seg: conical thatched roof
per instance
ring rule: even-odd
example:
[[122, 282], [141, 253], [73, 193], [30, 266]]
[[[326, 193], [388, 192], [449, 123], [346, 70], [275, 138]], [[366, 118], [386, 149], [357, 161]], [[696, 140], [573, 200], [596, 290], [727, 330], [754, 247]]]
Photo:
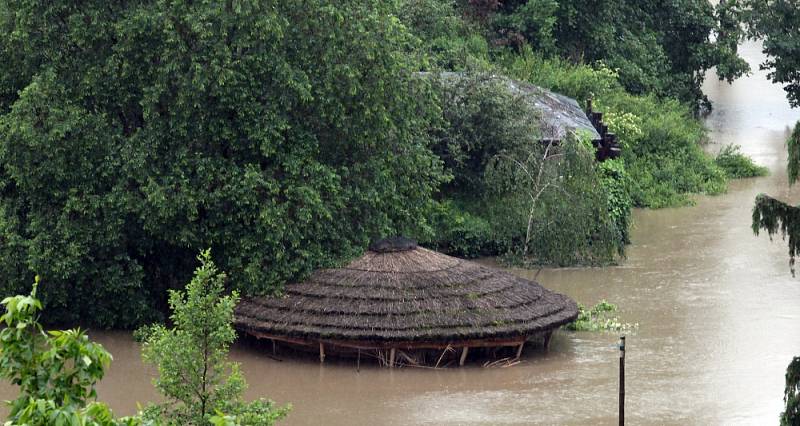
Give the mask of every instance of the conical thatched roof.
[[246, 333], [306, 342], [349, 342], [360, 346], [386, 347], [437, 342], [447, 343], [482, 340], [522, 339], [549, 331], [575, 319], [577, 315], [577, 304], [566, 296], [547, 290], [538, 284], [503, 271], [435, 252], [413, 245], [390, 244], [373, 246], [366, 254], [342, 268], [316, 271], [306, 282], [287, 285], [285, 298], [260, 297], [243, 299], [236, 310], [236, 326]]

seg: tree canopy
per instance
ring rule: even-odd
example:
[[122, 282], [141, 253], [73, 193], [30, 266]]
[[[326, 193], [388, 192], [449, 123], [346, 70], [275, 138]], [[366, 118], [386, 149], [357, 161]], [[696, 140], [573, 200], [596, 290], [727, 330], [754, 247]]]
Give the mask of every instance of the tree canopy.
[[749, 70], [749, 65], [736, 53], [738, 42], [744, 34], [740, 28], [741, 8], [737, 2], [721, 1], [716, 7], [706, 0], [651, 1], [631, 0], [618, 1], [612, 0], [513, 0], [501, 1], [469, 1], [477, 15], [490, 17], [495, 44], [515, 46], [529, 45], [541, 53], [561, 56], [575, 62], [590, 62], [601, 61], [618, 70], [621, 82], [632, 94], [653, 93], [672, 96], [691, 103], [699, 99], [708, 104], [700, 89], [707, 70], [716, 67], [719, 79], [733, 80]]
[[751, 36], [763, 40], [763, 51], [767, 57], [761, 68], [769, 71], [768, 77], [775, 83], [782, 84], [792, 107], [800, 107], [800, 1], [794, 0], [744, 0], [748, 17], [747, 22], [749, 26]]
[[202, 247], [213, 246], [222, 267], [231, 272], [231, 283], [248, 292], [269, 292], [321, 265], [333, 263], [361, 249], [371, 237], [395, 232], [424, 233], [431, 194], [445, 177], [439, 159], [430, 151], [426, 123], [437, 110], [423, 80], [412, 78], [418, 59], [406, 53], [418, 44], [397, 18], [394, 2], [350, 0], [200, 2], [182, 1], [4, 1], [0, 2], [0, 266], [6, 293], [19, 292], [15, 285], [38, 271], [48, 284], [39, 290], [52, 315], [69, 322], [83, 320], [107, 326], [132, 326], [154, 318], [166, 307], [165, 289], [180, 287], [191, 272], [195, 253]]

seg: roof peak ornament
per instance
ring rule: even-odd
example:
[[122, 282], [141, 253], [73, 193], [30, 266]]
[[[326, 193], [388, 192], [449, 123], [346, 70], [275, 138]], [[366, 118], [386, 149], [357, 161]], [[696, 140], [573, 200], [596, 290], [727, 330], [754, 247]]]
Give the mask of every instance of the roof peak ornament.
[[375, 240], [371, 242], [368, 248], [370, 251], [378, 253], [393, 253], [413, 250], [417, 248], [418, 246], [416, 241], [402, 236], [394, 236]]

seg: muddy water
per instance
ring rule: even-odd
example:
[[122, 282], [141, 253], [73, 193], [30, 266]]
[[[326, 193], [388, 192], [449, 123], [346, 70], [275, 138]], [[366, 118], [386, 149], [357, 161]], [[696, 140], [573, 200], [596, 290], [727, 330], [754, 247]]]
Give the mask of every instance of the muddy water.
[[[696, 207], [636, 212], [632, 246], [623, 266], [600, 269], [544, 270], [536, 278], [546, 286], [569, 295], [587, 305], [606, 298], [619, 304], [623, 321], [639, 324], [639, 330], [628, 338], [627, 411], [629, 424], [775, 424], [781, 405], [784, 369], [793, 355], [800, 354], [800, 281], [790, 276], [785, 244], [754, 236], [749, 228], [751, 207], [756, 193], [763, 192], [800, 202], [800, 194], [786, 185], [784, 140], [800, 112], [789, 110], [781, 88], [770, 85], [760, 71], [731, 85], [710, 80], [704, 88], [717, 107], [708, 120], [713, 142], [710, 151], [732, 142], [773, 171], [770, 177], [734, 182], [726, 196], [697, 198]], [[615, 424], [617, 399], [617, 335], [609, 334], [559, 332], [548, 354], [529, 350], [522, 365], [503, 369], [462, 368], [440, 371], [363, 368], [358, 373], [348, 361], [320, 366], [313, 360], [272, 360], [246, 344], [232, 351], [250, 383], [249, 397], [267, 396], [295, 407], [285, 424], [377, 425], [436, 424]], [[100, 398], [109, 402], [119, 415], [135, 412], [136, 404], [157, 398], [150, 382], [153, 372], [141, 364], [138, 348], [127, 333], [91, 333], [116, 357], [110, 371], [99, 387]], [[757, 44], [744, 45], [744, 54], [755, 66], [760, 57]], [[14, 391], [7, 386], [0, 388], [0, 398], [9, 399]], [[532, 276], [535, 272], [515, 270], [520, 275]]]

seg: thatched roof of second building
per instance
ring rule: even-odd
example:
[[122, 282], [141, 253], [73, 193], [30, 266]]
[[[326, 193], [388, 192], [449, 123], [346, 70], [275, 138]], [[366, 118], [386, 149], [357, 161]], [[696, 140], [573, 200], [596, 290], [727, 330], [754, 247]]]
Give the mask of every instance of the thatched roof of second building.
[[244, 299], [236, 309], [236, 326], [242, 331], [259, 336], [313, 343], [318, 341], [341, 342], [366, 347], [385, 347], [485, 340], [520, 339], [552, 330], [575, 319], [577, 315], [577, 304], [567, 297], [544, 288], [538, 284], [506, 272], [418, 247], [414, 244], [407, 247], [372, 250], [343, 268], [316, 271], [306, 282], [287, 285], [285, 298], [260, 297]]
[[[506, 86], [511, 94], [518, 97], [529, 105], [537, 113], [540, 124], [540, 130], [539, 138], [544, 141], [558, 141], [566, 139], [570, 135], [585, 135], [591, 140], [600, 140], [601, 136], [576, 100], [566, 96], [526, 82], [509, 78], [504, 76], [493, 75], [488, 77], [502, 83]], [[437, 76], [444, 82], [456, 82], [475, 77], [468, 74], [459, 72], [442, 72], [440, 73], [419, 73], [426, 76]]]

